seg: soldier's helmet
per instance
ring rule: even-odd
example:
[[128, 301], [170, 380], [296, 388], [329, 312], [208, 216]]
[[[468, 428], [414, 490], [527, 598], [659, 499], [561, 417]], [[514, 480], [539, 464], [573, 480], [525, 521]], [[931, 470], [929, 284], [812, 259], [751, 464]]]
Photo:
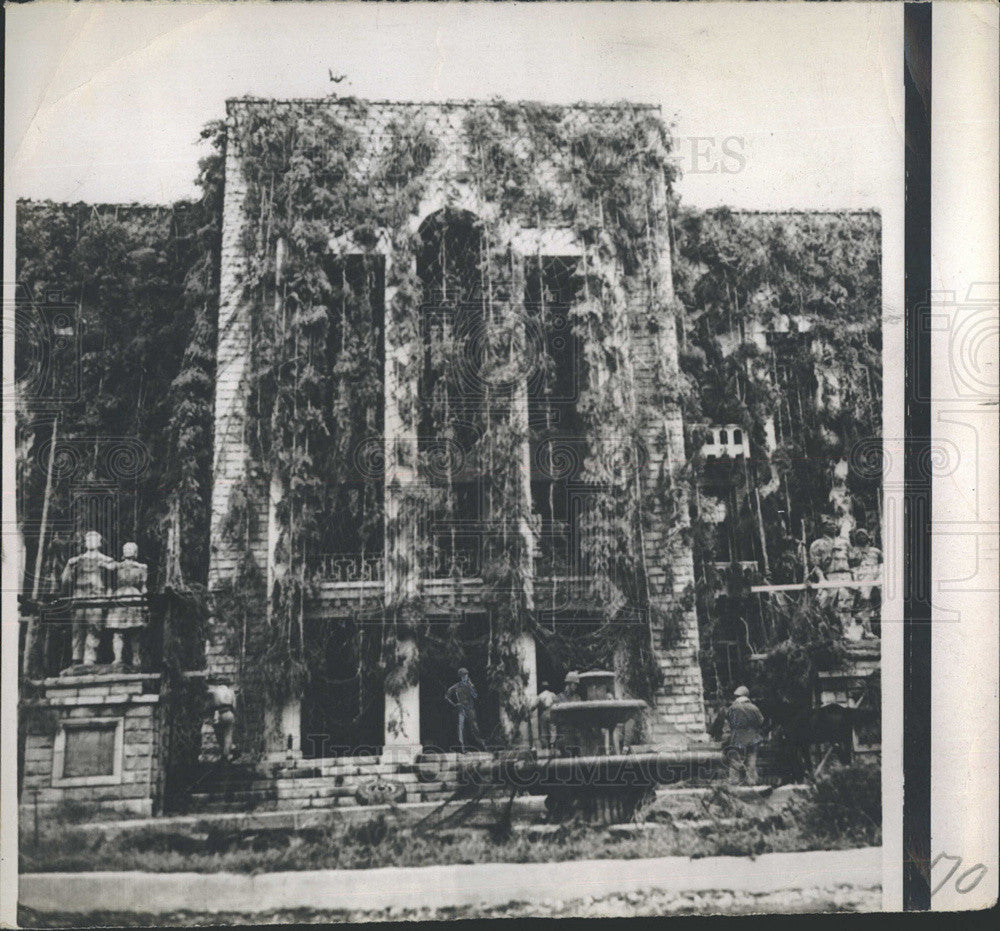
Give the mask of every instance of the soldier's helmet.
[[749, 697], [749, 690], [745, 685], [740, 685], [735, 689], [734, 693], [734, 697], [738, 698], [741, 697]]

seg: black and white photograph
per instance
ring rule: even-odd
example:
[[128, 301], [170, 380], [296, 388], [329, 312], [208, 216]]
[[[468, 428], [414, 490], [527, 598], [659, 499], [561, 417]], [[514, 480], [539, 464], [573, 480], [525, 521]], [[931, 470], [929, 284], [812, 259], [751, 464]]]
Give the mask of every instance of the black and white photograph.
[[[904, 742], [904, 179], [904, 8], [898, 3], [27, 4], [8, 9], [4, 336], [4, 850], [19, 893], [3, 915], [19, 927], [161, 926], [879, 911], [902, 908]], [[922, 851], [933, 876], [975, 896], [996, 883], [996, 864], [971, 848]], [[943, 438], [923, 464], [927, 483], [966, 467], [970, 448]]]

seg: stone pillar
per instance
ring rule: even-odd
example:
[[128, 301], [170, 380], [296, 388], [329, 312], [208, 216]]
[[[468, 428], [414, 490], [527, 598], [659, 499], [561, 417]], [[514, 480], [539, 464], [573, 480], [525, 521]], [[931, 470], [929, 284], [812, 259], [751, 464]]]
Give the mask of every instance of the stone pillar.
[[[671, 513], [663, 513], [663, 504], [657, 501], [644, 536], [650, 598], [664, 616], [671, 618], [669, 635], [659, 624], [652, 630], [653, 644], [665, 679], [647, 720], [647, 742], [664, 747], [684, 745], [691, 737], [705, 734], [705, 718], [702, 677], [699, 662], [699, 632], [696, 614], [688, 596], [694, 585], [693, 551], [683, 532], [688, 522], [687, 497], [681, 477], [673, 475], [680, 498]], [[633, 314], [632, 339], [638, 363], [636, 377], [641, 396], [652, 399], [680, 378], [676, 324], [672, 310], [674, 296], [669, 239], [665, 230], [658, 230], [659, 250], [658, 289], [652, 309], [641, 296]], [[673, 474], [686, 459], [682, 414], [678, 404], [647, 405], [642, 434], [649, 454], [643, 481], [644, 489], [655, 489], [662, 467]], [[664, 183], [659, 178], [653, 186], [654, 212], [660, 223], [666, 222], [668, 205]]]
[[[524, 631], [519, 637], [516, 647], [521, 671], [527, 680], [522, 697], [526, 707], [532, 707], [538, 692], [536, 644], [533, 634]], [[509, 735], [515, 746], [530, 746], [528, 721], [523, 720], [516, 726], [507, 713], [501, 707], [501, 722], [505, 733]], [[538, 732], [538, 711], [532, 710], [529, 715], [531, 731], [537, 742]]]
[[[531, 463], [528, 386], [527, 379], [532, 373], [535, 360], [528, 358], [530, 346], [525, 307], [522, 302], [516, 307], [521, 316], [520, 344], [515, 344], [523, 360], [523, 375], [517, 379], [512, 396], [510, 414], [512, 427], [522, 438], [518, 472], [520, 491], [524, 506], [518, 520], [517, 531], [521, 538], [521, 567], [524, 580], [525, 609], [530, 613], [534, 610], [534, 583], [535, 539], [529, 516], [531, 512]], [[527, 678], [523, 699], [527, 708], [532, 708], [538, 691], [537, 676], [536, 646], [533, 634], [525, 630], [519, 637], [517, 647], [521, 671]], [[515, 744], [530, 745], [530, 735], [538, 735], [538, 714], [533, 710], [529, 713], [530, 725], [524, 720], [515, 728], [504, 714], [502, 723], [505, 731], [513, 737]], [[511, 248], [512, 297], [523, 302], [525, 292], [525, 258], [516, 248]], [[508, 231], [507, 238], [512, 241], [516, 239], [517, 231]]]
[[[415, 600], [419, 592], [418, 529], [415, 492], [420, 479], [418, 469], [418, 441], [416, 429], [418, 384], [418, 367], [413, 363], [420, 348], [394, 325], [397, 287], [392, 285], [394, 254], [387, 246], [386, 255], [384, 398], [385, 501], [384, 572], [384, 602], [386, 623], [397, 623], [397, 613]], [[394, 761], [411, 759], [421, 751], [419, 681], [409, 682], [402, 678], [387, 684], [384, 721], [384, 753]], [[401, 661], [415, 675], [418, 646], [413, 635], [402, 635], [397, 645]]]
[[[419, 681], [402, 681], [398, 680], [388, 682], [385, 698], [384, 755], [390, 762], [410, 762], [422, 749], [420, 738], [420, 692]], [[412, 669], [416, 668], [418, 647], [415, 638], [409, 637], [400, 640], [398, 647], [400, 658]]]
[[[242, 281], [248, 265], [243, 239], [247, 185], [241, 169], [241, 155], [235, 142], [239, 136], [236, 125], [243, 105], [234, 103], [227, 105], [229, 129], [225, 166], [225, 184], [222, 225], [215, 385], [213, 481], [210, 523], [210, 558], [208, 585], [214, 591], [237, 574], [242, 557], [244, 544], [231, 538], [225, 531], [235, 496], [242, 494], [246, 496], [256, 518], [251, 524], [262, 528], [267, 522], [267, 485], [261, 484], [253, 468], [246, 434], [251, 345], [249, 308], [244, 297]], [[230, 677], [237, 675], [237, 659], [227, 651], [228, 636], [212, 618], [209, 624], [206, 658], [209, 671]], [[257, 564], [263, 567], [267, 558], [266, 543], [261, 533], [255, 533], [246, 541]]]
[[[417, 421], [419, 366], [415, 364], [420, 349], [406, 333], [400, 333], [394, 324], [393, 306], [398, 288], [387, 284], [385, 296], [384, 427], [385, 483], [384, 491], [385, 527], [384, 551], [385, 601], [387, 614], [417, 597], [419, 573], [417, 545], [418, 522], [413, 499], [419, 483]], [[386, 250], [386, 282], [393, 278], [393, 252]]]
[[[535, 638], [532, 633], [526, 631], [521, 634], [518, 643], [518, 649], [522, 671], [527, 675], [527, 682], [525, 688], [525, 697], [531, 710], [529, 715], [530, 727], [530, 734], [534, 736], [535, 742], [539, 744], [539, 722], [537, 710], [533, 707], [538, 693], [537, 662], [537, 654]], [[523, 737], [527, 741], [529, 736], [527, 725], [521, 728]]]

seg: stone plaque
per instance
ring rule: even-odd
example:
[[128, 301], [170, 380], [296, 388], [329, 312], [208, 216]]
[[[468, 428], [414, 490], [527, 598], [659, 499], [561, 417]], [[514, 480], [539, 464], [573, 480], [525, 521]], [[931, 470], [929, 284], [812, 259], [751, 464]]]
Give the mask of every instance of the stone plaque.
[[70, 727], [66, 729], [64, 765], [62, 775], [63, 779], [98, 776], [112, 776], [115, 771], [116, 723], [110, 721], [108, 725], [90, 725], [83, 727]]

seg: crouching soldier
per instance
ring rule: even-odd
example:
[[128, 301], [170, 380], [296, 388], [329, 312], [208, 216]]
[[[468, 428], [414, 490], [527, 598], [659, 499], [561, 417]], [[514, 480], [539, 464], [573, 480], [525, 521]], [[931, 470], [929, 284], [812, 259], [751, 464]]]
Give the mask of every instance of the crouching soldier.
[[233, 734], [236, 720], [235, 713], [236, 698], [233, 690], [225, 679], [214, 678], [209, 681], [208, 689], [209, 709], [212, 715], [212, 722], [220, 752], [220, 761], [225, 762], [231, 762], [233, 758]]
[[755, 785], [757, 781], [757, 762], [758, 748], [763, 739], [764, 725], [764, 716], [758, 707], [750, 701], [748, 687], [740, 686], [734, 691], [734, 701], [725, 712], [725, 720], [728, 725], [729, 733], [723, 743], [724, 753], [729, 764], [730, 782], [735, 785], [739, 785], [744, 776], [747, 785]]

